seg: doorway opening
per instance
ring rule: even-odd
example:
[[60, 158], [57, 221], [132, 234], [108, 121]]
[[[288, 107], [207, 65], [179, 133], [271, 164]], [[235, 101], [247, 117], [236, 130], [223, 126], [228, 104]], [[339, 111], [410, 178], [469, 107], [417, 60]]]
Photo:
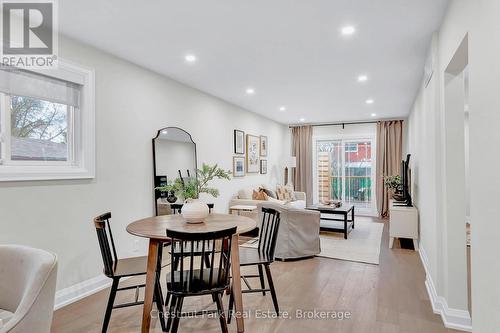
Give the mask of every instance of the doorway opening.
[[448, 299], [451, 306], [461, 309], [467, 309], [471, 315], [471, 255], [470, 233], [473, 228], [473, 223], [470, 218], [469, 153], [469, 120], [471, 111], [469, 101], [469, 86], [468, 35], [466, 35], [451, 60], [444, 73], [445, 93], [445, 107], [444, 114], [445, 120], [444, 137], [445, 149], [444, 162], [445, 196], [445, 214], [446, 218], [445, 239], [448, 267], [449, 272], [453, 272], [453, 277], [448, 281], [450, 292]]

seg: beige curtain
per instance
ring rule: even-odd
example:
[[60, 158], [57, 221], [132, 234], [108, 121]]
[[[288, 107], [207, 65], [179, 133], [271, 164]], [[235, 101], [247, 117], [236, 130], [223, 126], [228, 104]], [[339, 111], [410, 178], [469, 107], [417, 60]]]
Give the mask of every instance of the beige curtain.
[[389, 212], [389, 194], [384, 185], [384, 176], [398, 175], [400, 173], [402, 157], [403, 135], [403, 120], [398, 120], [396, 121], [382, 121], [377, 123], [377, 144], [376, 167], [376, 194], [377, 208], [378, 212], [381, 217], [387, 217]]
[[296, 157], [296, 167], [293, 174], [293, 179], [296, 192], [297, 191], [301, 191], [306, 193], [307, 205], [312, 204], [312, 194], [313, 184], [312, 179], [313, 175], [312, 164], [312, 126], [292, 127], [292, 155]]

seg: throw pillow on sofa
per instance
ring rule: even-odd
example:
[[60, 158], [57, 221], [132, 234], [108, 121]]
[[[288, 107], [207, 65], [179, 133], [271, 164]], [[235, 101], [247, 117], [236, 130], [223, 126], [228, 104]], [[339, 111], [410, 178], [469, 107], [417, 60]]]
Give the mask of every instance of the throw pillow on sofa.
[[267, 196], [272, 198], [277, 199], [277, 196], [275, 191], [268, 189], [266, 189], [264, 190], [267, 195]]
[[264, 191], [265, 192], [267, 196], [272, 198], [277, 199], [277, 195], [276, 195], [275, 191], [272, 190], [266, 187], [268, 186], [264, 185], [261, 185], [259, 189]]
[[277, 198], [280, 200], [291, 201], [295, 201], [296, 199], [293, 187], [290, 185], [284, 185], [286, 186], [281, 185], [277, 185], [277, 192], [276, 190]]
[[260, 189], [259, 191], [253, 191], [252, 198], [254, 200], [263, 200], [263, 201], [267, 200], [267, 195], [264, 190]]

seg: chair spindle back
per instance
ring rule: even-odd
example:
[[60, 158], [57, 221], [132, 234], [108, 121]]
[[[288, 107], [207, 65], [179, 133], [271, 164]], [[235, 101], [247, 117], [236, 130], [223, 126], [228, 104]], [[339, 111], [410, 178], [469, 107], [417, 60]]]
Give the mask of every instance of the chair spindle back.
[[107, 277], [112, 277], [114, 273], [115, 266], [118, 260], [115, 246], [111, 229], [109, 220], [111, 219], [111, 213], [109, 212], [94, 218], [94, 222], [96, 229], [101, 255], [103, 260], [104, 268], [104, 272]]
[[[180, 260], [179, 265], [171, 265], [169, 292], [175, 295], [175, 293], [208, 294], [218, 290], [225, 290], [229, 285], [229, 274], [232, 236], [237, 232], [235, 227], [223, 230], [205, 233], [189, 233], [167, 230], [167, 236], [172, 239], [171, 262], [174, 262], [175, 256], [180, 254]], [[204, 258], [208, 256], [210, 263], [210, 267], [207, 267], [206, 262]]]
[[260, 231], [258, 249], [260, 253], [266, 255], [269, 259], [273, 260], [278, 232], [280, 223], [280, 212], [274, 209], [262, 207], [263, 217], [262, 225]]

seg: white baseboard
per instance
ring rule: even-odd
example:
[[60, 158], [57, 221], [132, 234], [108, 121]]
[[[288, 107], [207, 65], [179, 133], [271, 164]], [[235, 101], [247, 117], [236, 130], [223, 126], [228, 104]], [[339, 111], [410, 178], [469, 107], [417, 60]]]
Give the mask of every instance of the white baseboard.
[[468, 332], [472, 332], [472, 321], [469, 312], [464, 310], [449, 308], [446, 300], [443, 296], [438, 296], [431, 276], [429, 272], [429, 266], [427, 256], [425, 251], [420, 244], [419, 254], [426, 273], [426, 279], [425, 283], [429, 298], [432, 306], [433, 312], [440, 315], [445, 327]]
[[60, 290], [56, 292], [55, 299], [55, 310], [59, 309], [63, 307], [93, 294], [111, 286], [112, 280], [104, 275], [99, 275], [99, 276], [86, 280], [69, 287]]

